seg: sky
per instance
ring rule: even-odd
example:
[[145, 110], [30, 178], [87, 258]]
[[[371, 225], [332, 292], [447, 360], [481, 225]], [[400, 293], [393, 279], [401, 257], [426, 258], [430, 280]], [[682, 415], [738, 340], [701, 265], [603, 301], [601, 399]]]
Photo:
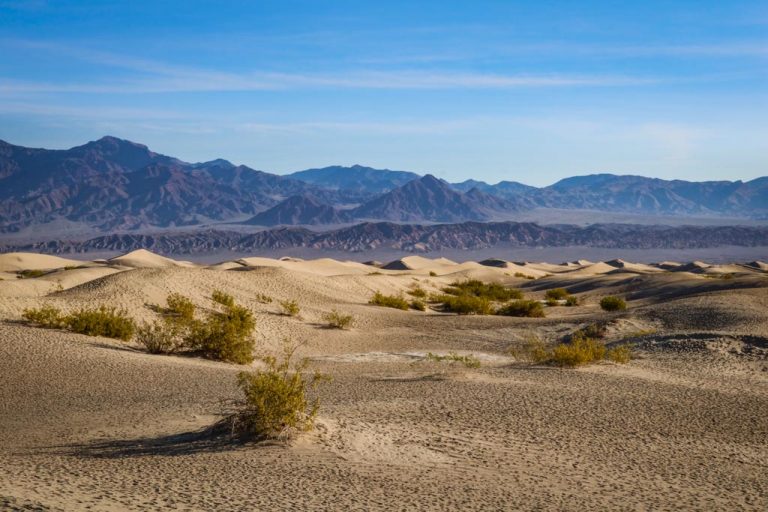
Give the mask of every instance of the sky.
[[26, 147], [67, 148], [109, 135], [144, 143], [153, 150], [193, 162], [219, 158], [280, 174], [308, 168], [355, 164], [432, 174], [448, 180], [512, 180], [542, 187], [568, 176], [605, 172], [691, 180], [747, 180], [768, 174], [768, 5], [767, 1], [651, 0], [640, 2], [602, 1], [385, 1], [110, 1], [0, 0], [0, 139]]

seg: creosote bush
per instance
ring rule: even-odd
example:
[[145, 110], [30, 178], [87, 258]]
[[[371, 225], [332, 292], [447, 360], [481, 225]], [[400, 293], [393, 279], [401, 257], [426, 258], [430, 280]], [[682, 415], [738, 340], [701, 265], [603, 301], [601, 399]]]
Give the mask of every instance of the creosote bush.
[[196, 310], [195, 306], [189, 298], [178, 293], [173, 293], [168, 295], [166, 299], [167, 307], [165, 308], [156, 308], [167, 318], [177, 319], [183, 322], [190, 321], [194, 318], [195, 310]]
[[523, 295], [521, 291], [517, 289], [506, 287], [497, 283], [486, 283], [482, 281], [474, 279], [469, 279], [464, 281], [457, 281], [452, 283], [449, 287], [443, 288], [443, 292], [450, 295], [459, 296], [471, 296], [484, 298], [490, 301], [498, 301], [502, 302], [514, 299], [522, 299]]
[[569, 295], [568, 291], [563, 288], [555, 288], [553, 289], [547, 290], [545, 295], [547, 299], [561, 300], [565, 300]]
[[566, 299], [565, 306], [569, 307], [573, 307], [578, 305], [579, 303], [578, 297], [577, 297], [573, 295], [569, 295]]
[[298, 302], [294, 300], [283, 300], [285, 301], [280, 301], [280, 305], [281, 309], [283, 315], [294, 317], [298, 316], [300, 312], [300, 308]]
[[347, 329], [351, 327], [353, 322], [353, 315], [346, 315], [339, 313], [335, 308], [329, 313], [325, 314], [323, 318], [327, 322], [329, 327], [333, 328], [342, 329]]
[[420, 286], [415, 284], [411, 286], [411, 287], [407, 292], [408, 294], [412, 296], [420, 299], [424, 299], [427, 295], [427, 292]]
[[24, 310], [22, 316], [27, 322], [38, 325], [42, 327], [55, 329], [66, 327], [65, 318], [59, 309], [52, 306], [45, 305], [39, 308], [29, 308]]
[[426, 356], [426, 361], [443, 362], [445, 361], [453, 363], [459, 363], [468, 368], [479, 368], [481, 364], [480, 360], [471, 354], [467, 355], [460, 355], [453, 352], [446, 355], [438, 355], [430, 352]]
[[180, 347], [180, 341], [177, 330], [167, 322], [155, 321], [151, 323], [145, 323], [137, 328], [135, 336], [136, 341], [145, 347], [148, 352], [154, 354], [166, 354], [176, 352]]
[[619, 364], [625, 364], [629, 362], [632, 358], [632, 349], [631, 345], [621, 345], [607, 350], [605, 358]]
[[328, 378], [316, 372], [307, 378], [304, 374], [308, 364], [306, 359], [297, 364], [291, 364], [295, 348], [286, 350], [281, 361], [273, 357], [265, 357], [266, 369], [252, 372], [241, 372], [238, 376], [238, 384], [245, 397], [240, 410], [229, 418], [234, 433], [253, 439], [266, 439], [285, 438], [296, 432], [312, 430], [319, 407], [319, 400], [309, 401], [306, 392]]
[[23, 279], [30, 278], [36, 278], [44, 275], [48, 272], [44, 270], [34, 269], [29, 270], [22, 270], [17, 273], [17, 278]]
[[432, 271], [430, 271], [429, 274], [430, 277], [437, 277], [438, 274], [436, 272]]
[[409, 305], [403, 296], [385, 295], [377, 291], [376, 291], [373, 297], [370, 299], [369, 304], [385, 307], [388, 307], [403, 310], [409, 310]]
[[483, 315], [488, 315], [492, 313], [493, 309], [490, 302], [487, 298], [468, 295], [460, 295], [456, 296], [450, 295], [445, 295], [440, 297], [440, 301], [445, 312], [452, 312], [461, 315], [470, 315], [474, 314]]
[[594, 322], [572, 332], [567, 338], [568, 341], [591, 338], [594, 339], [601, 339], [605, 337], [607, 333], [607, 322]]
[[252, 313], [243, 306], [235, 304], [229, 306], [222, 305], [220, 310], [210, 311], [205, 321], [193, 320], [184, 336], [184, 344], [191, 349], [198, 351], [207, 358], [242, 364], [247, 364], [253, 362], [253, 354], [254, 342], [252, 335], [255, 328], [255, 320]]
[[415, 299], [410, 302], [410, 308], [419, 311], [426, 311], [426, 304], [423, 300], [417, 299]]
[[526, 299], [512, 301], [498, 309], [496, 313], [498, 315], [507, 316], [536, 318], [545, 317], [545, 313], [542, 305], [538, 301]]
[[269, 304], [273, 302], [273, 298], [265, 294], [257, 294], [255, 297], [256, 301], [263, 304]]
[[552, 349], [549, 362], [557, 366], [566, 367], [575, 367], [595, 362], [603, 359], [606, 353], [606, 349], [604, 345], [590, 338], [583, 338], [575, 340], [568, 344], [564, 343], [558, 344]]
[[539, 338], [535, 336], [530, 336], [524, 343], [523, 347], [510, 350], [510, 354], [517, 359], [521, 361], [538, 364], [546, 362], [549, 360], [550, 356], [549, 350], [544, 342]]
[[611, 312], [616, 311], [621, 311], [626, 309], [626, 302], [622, 298], [614, 296], [607, 296], [602, 298], [600, 302], [600, 306], [603, 310]]
[[112, 307], [102, 306], [95, 309], [81, 309], [72, 313], [64, 318], [66, 329], [78, 333], [93, 336], [102, 336], [129, 341], [133, 335], [136, 328], [135, 322], [128, 316], [126, 311]]
[[536, 278], [533, 276], [528, 275], [521, 272], [515, 272], [514, 275], [514, 277], [518, 278], [522, 278], [526, 279], [533, 280]]
[[235, 305], [235, 301], [233, 296], [225, 293], [219, 290], [214, 290], [212, 293], [211, 300], [223, 306], [227, 307], [231, 307]]

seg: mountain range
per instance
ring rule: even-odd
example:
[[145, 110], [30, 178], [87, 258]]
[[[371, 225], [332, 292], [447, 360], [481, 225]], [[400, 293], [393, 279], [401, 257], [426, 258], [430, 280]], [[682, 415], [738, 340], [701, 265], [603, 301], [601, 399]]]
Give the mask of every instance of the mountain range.
[[534, 208], [577, 209], [654, 215], [721, 216], [768, 219], [768, 176], [750, 181], [722, 181], [694, 182], [602, 174], [573, 177], [539, 189], [510, 180], [493, 185], [472, 179], [452, 185], [429, 174], [422, 176], [413, 172], [382, 170], [361, 166], [312, 169], [283, 176], [261, 171], [220, 159], [201, 163], [189, 163], [153, 152], [143, 145], [113, 137], [107, 137], [63, 151], [21, 147], [0, 141], [0, 232], [12, 232], [61, 220], [78, 223], [103, 231], [138, 231], [153, 227], [179, 227], [232, 221], [257, 226], [343, 224], [363, 221], [448, 222], [515, 220], [519, 212]]

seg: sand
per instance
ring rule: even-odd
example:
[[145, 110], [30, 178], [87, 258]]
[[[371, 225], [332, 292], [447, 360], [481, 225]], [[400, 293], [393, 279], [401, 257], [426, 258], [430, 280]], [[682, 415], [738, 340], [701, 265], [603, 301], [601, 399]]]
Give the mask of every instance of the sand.
[[[342, 261], [250, 258], [208, 266], [183, 264], [144, 251], [88, 268], [59, 270], [38, 278], [0, 280], [0, 509], [21, 510], [594, 510], [766, 510], [768, 500], [768, 272], [756, 265], [740, 265], [732, 276], [728, 264], [712, 275], [701, 272], [714, 268], [703, 261], [678, 272], [624, 262], [500, 265], [403, 258], [401, 271]], [[185, 293], [200, 307], [210, 307], [210, 291], [224, 289], [256, 313], [258, 354], [276, 354], [285, 338], [304, 343], [299, 352], [317, 369], [334, 377], [317, 391], [322, 402], [317, 428], [289, 443], [232, 445], [201, 434], [238, 394], [234, 377], [243, 367], [191, 357], [149, 355], [134, 344], [27, 326], [18, 321], [24, 308], [50, 304], [66, 310], [106, 303], [125, 308], [136, 319], [156, 318], [147, 304], [162, 304], [169, 292]], [[580, 307], [547, 307], [547, 319], [464, 316], [380, 308], [366, 304], [373, 292], [403, 293], [416, 283], [431, 292], [467, 276], [521, 287], [529, 298], [542, 299], [547, 288], [566, 287], [581, 298]], [[638, 358], [625, 365], [604, 363], [572, 371], [531, 365], [516, 360], [512, 352], [533, 335], [553, 341], [596, 319], [609, 321], [607, 342], [633, 340]], [[482, 361], [480, 369], [427, 361], [427, 352], [472, 354]], [[355, 315], [355, 327], [350, 331], [326, 330], [321, 316], [333, 308]], [[596, 304], [608, 293], [629, 298], [628, 312], [606, 315]], [[297, 299], [301, 318], [279, 316], [278, 300]], [[538, 280], [515, 278], [513, 268], [540, 272]], [[40, 266], [38, 255], [13, 255], [16, 262]], [[275, 301], [264, 304], [257, 295], [267, 294]], [[2, 270], [12, 276], [23, 267]]]

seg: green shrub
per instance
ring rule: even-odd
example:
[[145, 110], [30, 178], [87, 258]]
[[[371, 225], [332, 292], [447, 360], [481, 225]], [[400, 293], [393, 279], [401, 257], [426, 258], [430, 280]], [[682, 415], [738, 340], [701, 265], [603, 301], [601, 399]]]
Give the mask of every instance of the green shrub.
[[442, 298], [442, 306], [444, 311], [451, 312], [461, 315], [468, 315], [472, 314], [485, 315], [490, 315], [493, 311], [490, 302], [487, 298], [467, 295], [451, 296], [453, 295], [447, 295]]
[[463, 281], [459, 281], [453, 282], [450, 286], [443, 289], [446, 294], [458, 296], [464, 295], [484, 298], [491, 301], [506, 301], [514, 299], [522, 299], [523, 295], [521, 291], [517, 289], [506, 287], [497, 283], [487, 283], [474, 279], [470, 279]]
[[374, 295], [369, 302], [369, 304], [385, 307], [388, 307], [403, 310], [408, 310], [409, 308], [408, 302], [401, 296], [385, 295], [376, 290]]
[[77, 333], [93, 336], [101, 336], [119, 339], [126, 341], [130, 340], [136, 328], [135, 323], [127, 314], [124, 310], [119, 310], [113, 307], [102, 306], [95, 309], [82, 309], [68, 315], [64, 320], [67, 329]]
[[298, 316], [300, 312], [300, 308], [298, 302], [294, 300], [286, 300], [284, 301], [280, 301], [280, 305], [281, 309], [283, 315], [294, 317]]
[[437, 277], [438, 274], [436, 272], [432, 271], [430, 271], [429, 274], [430, 277]]
[[565, 300], [569, 295], [567, 290], [563, 288], [557, 288], [551, 289], [546, 291], [546, 298], [548, 299], [561, 300]]
[[227, 307], [231, 307], [235, 305], [235, 301], [233, 296], [219, 290], [214, 290], [212, 293], [211, 300], [221, 305]]
[[324, 315], [324, 319], [328, 324], [328, 326], [332, 328], [343, 329], [347, 329], [351, 327], [353, 320], [353, 315], [345, 315], [338, 312], [337, 310], [333, 309], [331, 312]]
[[578, 297], [577, 297], [573, 295], [568, 295], [570, 296], [566, 297], [566, 301], [565, 306], [570, 307], [577, 306], [579, 303]]
[[213, 359], [241, 364], [250, 364], [253, 360], [254, 341], [252, 335], [255, 328], [255, 320], [252, 313], [243, 307], [236, 304], [231, 306], [223, 306], [222, 311], [211, 311], [205, 321], [194, 321], [185, 336], [184, 342], [187, 347], [199, 351], [206, 357]]
[[426, 304], [423, 300], [415, 299], [410, 302], [410, 308], [415, 310], [422, 311], [426, 311]]
[[496, 313], [498, 315], [520, 317], [529, 317], [536, 318], [545, 317], [545, 313], [542, 305], [538, 301], [530, 300], [515, 300], [501, 307]]
[[518, 278], [522, 278], [532, 280], [536, 279], [535, 278], [534, 276], [527, 275], [521, 272], [515, 272], [514, 275], [514, 277]]
[[546, 301], [547, 306], [552, 307], [559, 306], [559, 301], [556, 299], [551, 298], [547, 298]]
[[145, 347], [148, 352], [154, 354], [165, 354], [177, 351], [180, 347], [179, 334], [173, 323], [155, 321], [152, 323], [145, 323], [137, 328], [135, 336], [136, 341]]
[[626, 309], [626, 302], [622, 298], [614, 296], [607, 296], [602, 298], [600, 302], [600, 306], [603, 310], [611, 312], [616, 311], [621, 311]]
[[273, 300], [270, 296], [263, 294], [257, 294], [255, 297], [256, 301], [263, 304], [268, 304], [273, 302]]
[[629, 362], [632, 358], [632, 346], [627, 344], [615, 347], [607, 350], [605, 358], [616, 363], [625, 364]]
[[410, 295], [414, 297], [422, 299], [426, 297], [427, 296], [427, 292], [421, 286], [413, 284], [411, 287], [407, 292]]
[[25, 279], [28, 278], [36, 278], [44, 275], [48, 272], [44, 270], [34, 269], [29, 270], [22, 270], [17, 273], [17, 278]]
[[454, 362], [462, 364], [469, 368], [478, 368], [482, 365], [479, 359], [472, 355], [459, 355], [452, 352], [446, 355], [438, 355], [430, 352], [426, 355], [426, 360], [430, 361], [439, 362], [447, 361], [452, 363]]
[[574, 367], [587, 364], [601, 360], [605, 357], [606, 351], [605, 346], [592, 339], [587, 338], [575, 340], [568, 344], [559, 344], [551, 350], [550, 363], [562, 367]]
[[196, 307], [188, 297], [177, 293], [170, 293], [166, 299], [167, 307], [161, 310], [161, 312], [165, 317], [177, 319], [181, 321], [191, 321], [194, 317]]
[[550, 353], [545, 343], [539, 338], [534, 336], [527, 339], [522, 347], [510, 349], [510, 354], [518, 360], [537, 364], [547, 362], [550, 358]]
[[234, 432], [251, 438], [263, 439], [287, 437], [294, 432], [312, 430], [319, 407], [319, 400], [310, 401], [307, 397], [307, 391], [316, 387], [319, 382], [325, 379], [323, 375], [316, 373], [307, 379], [304, 375], [307, 365], [306, 359], [294, 367], [291, 363], [293, 351], [287, 351], [280, 363], [273, 357], [263, 358], [267, 369], [250, 372], [241, 372], [238, 376], [238, 384], [245, 396], [241, 409], [230, 418]]
[[28, 322], [47, 328], [64, 328], [66, 325], [65, 318], [59, 309], [48, 305], [46, 305], [36, 309], [32, 308], [24, 310], [22, 316]]
[[605, 337], [607, 333], [607, 323], [603, 322], [594, 322], [574, 331], [567, 337], [568, 341], [581, 340], [589, 338], [596, 339], [601, 339]]

